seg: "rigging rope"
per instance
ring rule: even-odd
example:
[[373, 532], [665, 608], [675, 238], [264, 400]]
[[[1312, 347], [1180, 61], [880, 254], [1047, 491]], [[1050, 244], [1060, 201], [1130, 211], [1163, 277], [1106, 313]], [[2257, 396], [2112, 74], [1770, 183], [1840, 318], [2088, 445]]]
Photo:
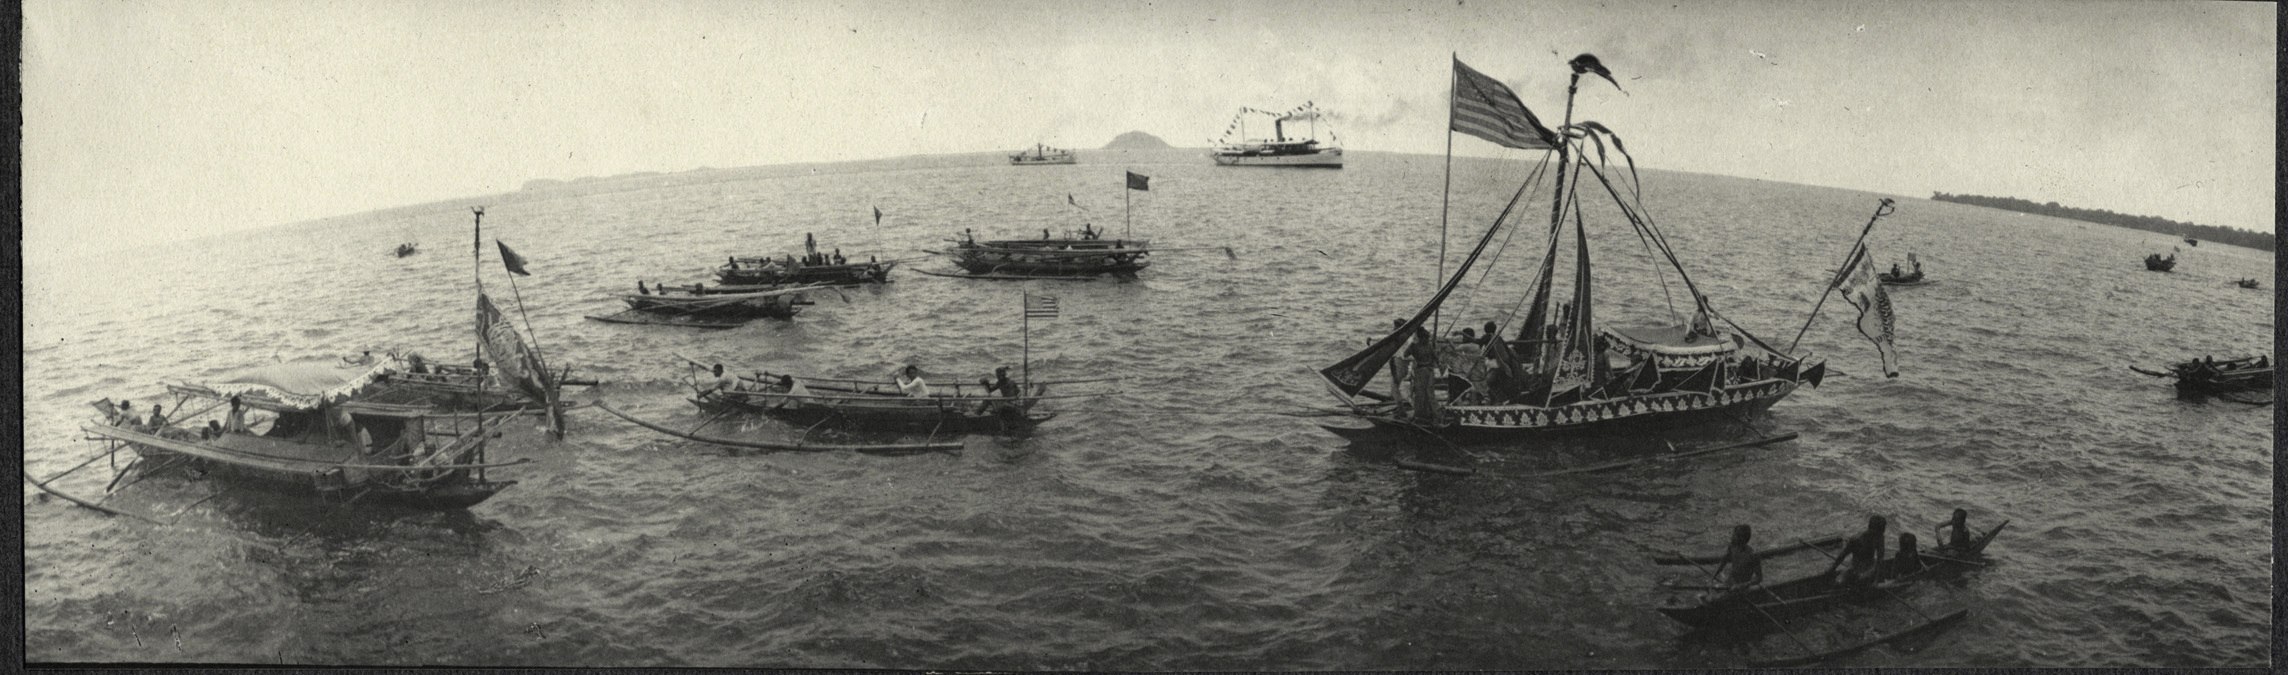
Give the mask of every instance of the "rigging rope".
[[[1457, 316], [1466, 316], [1478, 292], [1492, 277], [1504, 252], [1518, 229], [1513, 227], [1504, 236], [1501, 244], [1480, 274], [1477, 282], [1464, 293]], [[1551, 154], [1545, 152], [1542, 159], [1530, 173], [1523, 183], [1523, 189], [1535, 186], [1550, 162]], [[1506, 326], [1497, 321], [1497, 332]], [[1502, 224], [1498, 219], [1493, 226], [1499, 228]]]

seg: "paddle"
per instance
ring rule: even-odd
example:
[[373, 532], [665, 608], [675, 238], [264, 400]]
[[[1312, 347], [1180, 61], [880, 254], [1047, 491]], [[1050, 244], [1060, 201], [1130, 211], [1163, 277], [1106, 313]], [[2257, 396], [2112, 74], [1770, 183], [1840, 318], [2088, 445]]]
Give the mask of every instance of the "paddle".
[[[1903, 605], [1907, 606], [1914, 612], [1923, 617], [1926, 622], [1935, 622], [1936, 620], [1918, 607], [1898, 596], [1887, 587], [1879, 583], [1870, 583], [1869, 585], [1881, 590], [1886, 596]], [[1824, 549], [1816, 549], [1823, 555], [1838, 563], [1842, 560], [1840, 555], [1830, 555]], [[1804, 544], [1808, 548], [1809, 544], [1798, 539], [1798, 543]], [[1873, 564], [1879, 566], [1882, 561], [1877, 559]]]
[[[1787, 626], [1761, 607], [1752, 602], [1745, 603], [1778, 628], [1802, 649], [1807, 656], [1815, 656], [1817, 653], [1792, 632]], [[1775, 600], [1784, 604], [1786, 600], [1779, 596], [1768, 587], [1758, 583], [1757, 587]], [[1691, 561], [1696, 568], [1708, 573], [1711, 579], [1721, 580], [1714, 570], [1709, 569], [1696, 561]], [[1672, 550], [1671, 555], [1675, 557], [1689, 559], [1677, 552]]]

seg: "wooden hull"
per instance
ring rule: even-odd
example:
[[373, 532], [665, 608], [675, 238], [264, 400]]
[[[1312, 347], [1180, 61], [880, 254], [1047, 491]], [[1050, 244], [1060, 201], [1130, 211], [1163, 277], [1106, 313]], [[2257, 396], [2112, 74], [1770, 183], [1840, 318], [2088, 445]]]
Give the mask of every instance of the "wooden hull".
[[1304, 154], [1275, 154], [1211, 153], [1211, 158], [1218, 166], [1316, 168], [1341, 169], [1345, 162], [1340, 148], [1331, 148], [1316, 152]]
[[442, 471], [440, 476], [399, 475], [406, 478], [436, 478], [434, 482], [383, 479], [384, 474], [362, 472], [355, 469], [327, 468], [309, 461], [232, 461], [230, 455], [219, 453], [191, 454], [151, 444], [128, 442], [127, 446], [144, 459], [136, 470], [221, 479], [244, 487], [331, 503], [370, 505], [389, 505], [428, 510], [452, 510], [469, 508], [485, 501], [517, 482], [480, 480], [467, 470]]
[[2273, 370], [2268, 367], [2260, 369], [2255, 369], [2212, 375], [2199, 375], [2179, 378], [2174, 385], [2181, 394], [2191, 395], [2271, 390], [2274, 386]]
[[[1436, 433], [1458, 437], [1494, 437], [1592, 431], [1621, 427], [1632, 428], [1689, 426], [1730, 419], [1766, 410], [1794, 391], [1802, 383], [1792, 380], [1769, 379], [1730, 385], [1714, 393], [1677, 391], [1589, 401], [1560, 406], [1504, 405], [1444, 405], [1439, 423], [1431, 427]], [[1420, 423], [1386, 414], [1359, 415], [1379, 425], [1420, 429]]]
[[840, 265], [809, 266], [793, 269], [778, 268], [764, 269], [746, 265], [736, 267], [726, 266], [717, 268], [717, 277], [721, 283], [728, 285], [758, 285], [817, 284], [840, 285], [875, 283], [887, 283], [889, 274], [896, 262]]
[[[1723, 594], [1688, 605], [1659, 607], [1659, 611], [1673, 620], [1702, 629], [1742, 629], [1760, 631], [1772, 629], [1771, 622], [1817, 613], [1840, 606], [1883, 598], [1889, 593], [1888, 586], [1955, 577], [1975, 567], [1971, 564], [1928, 558], [1923, 569], [1886, 579], [1881, 585], [1841, 586], [1830, 575], [1820, 574]], [[1961, 560], [1975, 560], [2009, 522], [2005, 521], [1975, 539], [1965, 551], [1935, 550], [1931, 553]]]
[[702, 317], [790, 318], [799, 313], [801, 304], [809, 304], [792, 295], [784, 295], [742, 300], [723, 294], [703, 294], [699, 295], [623, 295], [624, 302], [633, 310]]
[[1076, 157], [1072, 155], [1035, 157], [1030, 156], [1018, 157], [1011, 157], [1010, 165], [1021, 166], [1044, 165], [1069, 165], [1076, 164]]
[[731, 410], [759, 414], [806, 427], [824, 427], [865, 431], [1006, 433], [1028, 429], [1055, 416], [1051, 413], [1030, 413], [1030, 402], [989, 405], [984, 401], [954, 397], [920, 398], [854, 393], [844, 396], [834, 392], [821, 392], [819, 398], [792, 399], [763, 392], [711, 392], [693, 401], [703, 409], [713, 411]]
[[1143, 241], [1071, 239], [1045, 239], [1041, 240], [1006, 240], [959, 244], [949, 252], [955, 265], [972, 274], [992, 275], [1066, 277], [1110, 274], [1133, 275], [1150, 265], [1148, 243]]

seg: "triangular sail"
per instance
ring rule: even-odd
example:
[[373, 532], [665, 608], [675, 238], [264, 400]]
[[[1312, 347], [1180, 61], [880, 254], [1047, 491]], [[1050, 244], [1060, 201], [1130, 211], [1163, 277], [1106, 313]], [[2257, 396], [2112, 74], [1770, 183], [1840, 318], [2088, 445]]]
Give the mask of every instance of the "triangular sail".
[[1409, 320], [1403, 323], [1391, 333], [1364, 350], [1320, 371], [1321, 375], [1346, 396], [1356, 396], [1404, 345], [1407, 339], [1419, 329], [1460, 284], [1471, 267], [1484, 252], [1523, 195], [1527, 186], [1522, 184], [1467, 257], [1463, 259], [1436, 294]]

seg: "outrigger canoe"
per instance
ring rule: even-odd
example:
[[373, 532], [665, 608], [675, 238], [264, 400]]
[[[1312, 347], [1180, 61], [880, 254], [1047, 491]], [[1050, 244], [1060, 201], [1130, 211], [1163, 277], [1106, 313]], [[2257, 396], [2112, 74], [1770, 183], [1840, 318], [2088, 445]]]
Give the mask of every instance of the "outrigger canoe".
[[[1700, 598], [1695, 602], [1657, 608], [1666, 616], [1696, 628], [1771, 629], [1774, 621], [1821, 612], [1836, 607], [1883, 597], [1889, 588], [1912, 583], [1956, 576], [1979, 565], [1975, 560], [2009, 522], [2005, 521], [1974, 539], [1965, 550], [1939, 548], [1922, 557], [1923, 565], [1918, 569], [1896, 574], [1875, 585], [1848, 587], [1835, 582], [1832, 575], [1822, 574]], [[1671, 602], [1683, 600], [1683, 596], [1672, 596]]]

